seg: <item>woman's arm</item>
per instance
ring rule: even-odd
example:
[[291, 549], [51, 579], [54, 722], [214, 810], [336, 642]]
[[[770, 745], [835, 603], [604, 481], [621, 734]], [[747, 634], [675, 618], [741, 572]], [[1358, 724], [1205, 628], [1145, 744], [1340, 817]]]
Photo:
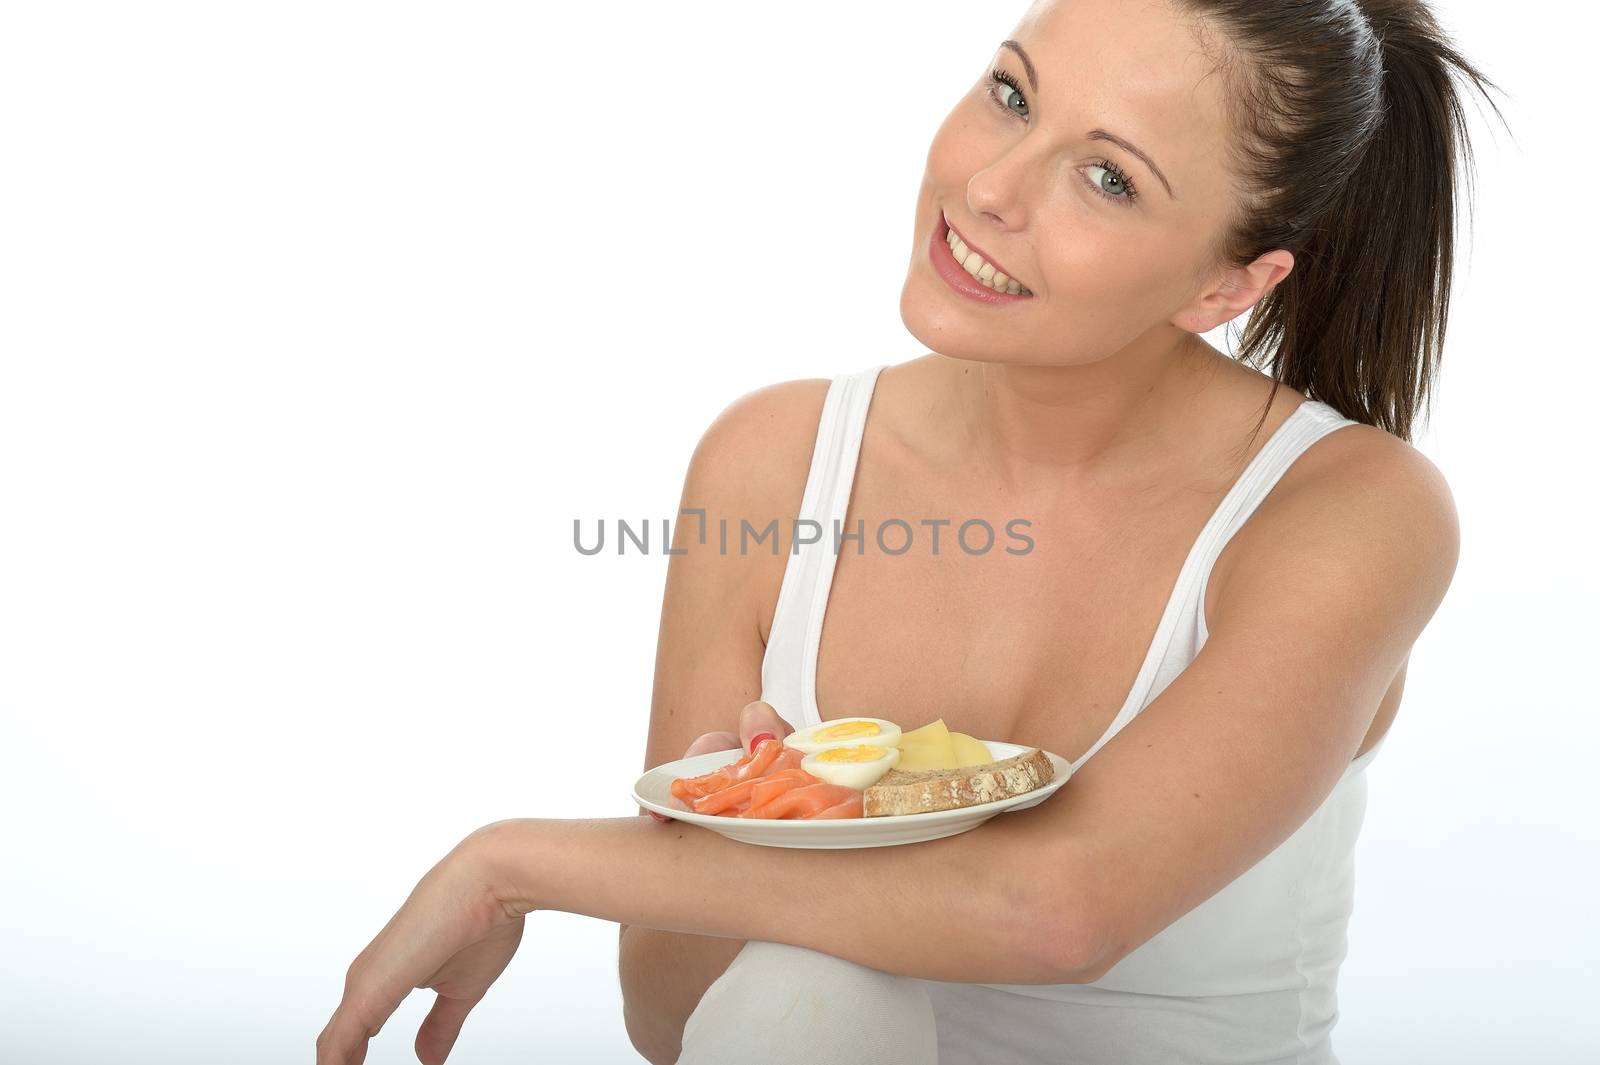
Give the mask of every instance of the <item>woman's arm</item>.
[[881, 970], [933, 980], [1012, 983], [1056, 983], [1076, 980], [1081, 959], [1094, 958], [1098, 945], [1087, 942], [1067, 885], [1051, 882], [1061, 845], [1057, 829], [1066, 789], [1037, 807], [1000, 816], [969, 832], [917, 844], [845, 850], [788, 849], [739, 843], [697, 826], [632, 817], [572, 820], [516, 818], [486, 826], [478, 832], [484, 866], [506, 912], [519, 914], [550, 908], [635, 926], [798, 945]]
[[1043, 843], [1049, 804], [994, 819], [982, 831], [906, 846], [823, 852], [749, 846], [692, 826], [629, 817], [606, 820], [515, 820], [496, 822], [473, 832], [424, 875], [399, 909], [349, 966], [340, 1003], [316, 1040], [318, 1065], [360, 1065], [369, 1046], [413, 988], [433, 988], [438, 994], [414, 1041], [420, 1060], [444, 1061], [468, 1016], [512, 959], [522, 938], [526, 913], [539, 908], [563, 909], [621, 923], [801, 945], [889, 971], [952, 980], [1032, 982], [1062, 979], [1048, 964], [1029, 964], [1032, 957], [1054, 958], [1052, 924], [1030, 939], [1013, 934], [1027, 906], [1018, 900], [1044, 897], [1044, 890], [1010, 860], [1021, 842]]
[[1459, 553], [1459, 529], [1450, 491], [1436, 468], [1410, 445], [1373, 427], [1345, 427], [1314, 446], [1236, 535], [1230, 563], [1215, 594], [1207, 641], [1193, 662], [1046, 804], [1061, 802], [1068, 866], [1098, 870], [1109, 889], [1088, 894], [1106, 953], [1089, 972], [1094, 980], [1132, 951], [1234, 880], [1283, 843], [1326, 800], [1360, 746], [1415, 641], [1441, 603], [1452, 578]]
[[[761, 696], [762, 617], [781, 577], [786, 555], [720, 553], [716, 522], [726, 518], [735, 529], [741, 517], [762, 528], [774, 516], [782, 522], [798, 513], [828, 380], [812, 379], [775, 384], [738, 397], [707, 428], [691, 457], [679, 509], [703, 508], [703, 519], [682, 515], [675, 521], [658, 637], [645, 769], [682, 757], [693, 740], [703, 733], [735, 729], [740, 708]], [[684, 1025], [706, 991], [743, 947], [743, 940], [623, 925], [619, 933], [619, 974], [627, 1032], [636, 1049], [652, 1061], [671, 1063], [678, 1057]], [[706, 543], [700, 543], [701, 519], [706, 523]]]
[[607, 820], [509, 820], [486, 827], [484, 857], [509, 913], [550, 908], [655, 928], [794, 944], [885, 971], [938, 980], [1015, 984], [1098, 980], [1117, 960], [1236, 878], [1288, 837], [1328, 795], [1359, 745], [1388, 685], [1446, 592], [1458, 555], [1458, 529], [1448, 489], [1427, 459], [1389, 435], [1349, 429], [1346, 439], [1326, 449], [1316, 477], [1303, 477], [1257, 514], [1217, 601], [1209, 639], [1194, 663], [1049, 801], [953, 837], [907, 846], [839, 851], [810, 851], [748, 846], [691, 826], [626, 818]]

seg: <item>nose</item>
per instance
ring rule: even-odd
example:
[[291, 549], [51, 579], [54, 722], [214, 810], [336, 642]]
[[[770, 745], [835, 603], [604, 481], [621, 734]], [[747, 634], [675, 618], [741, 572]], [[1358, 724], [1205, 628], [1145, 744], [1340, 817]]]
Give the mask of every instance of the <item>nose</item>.
[[1035, 192], [1034, 185], [1045, 176], [1048, 168], [1027, 149], [1028, 139], [1024, 138], [1017, 141], [990, 163], [977, 171], [969, 178], [966, 189], [967, 204], [973, 218], [980, 219], [993, 231], [1008, 233], [1020, 231], [1028, 221], [1028, 205]]

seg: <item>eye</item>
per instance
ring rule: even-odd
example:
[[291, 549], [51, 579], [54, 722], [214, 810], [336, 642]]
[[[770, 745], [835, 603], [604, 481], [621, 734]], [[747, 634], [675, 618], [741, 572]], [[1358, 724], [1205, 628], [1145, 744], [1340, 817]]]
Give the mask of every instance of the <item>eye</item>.
[[[1102, 160], [1085, 168], [1088, 172], [1102, 171], [1105, 177], [1100, 180], [1090, 177], [1089, 182], [1092, 188], [1102, 197], [1130, 204], [1137, 198], [1138, 194], [1128, 176], [1114, 163], [1108, 160]], [[1102, 180], [1108, 183], [1102, 185]]]
[[[997, 68], [990, 72], [988, 94], [1003, 111], [1026, 118], [1028, 113], [1026, 100], [1013, 76], [1001, 69]], [[1012, 99], [1023, 108], [1019, 111], [1013, 110], [1005, 100]]]

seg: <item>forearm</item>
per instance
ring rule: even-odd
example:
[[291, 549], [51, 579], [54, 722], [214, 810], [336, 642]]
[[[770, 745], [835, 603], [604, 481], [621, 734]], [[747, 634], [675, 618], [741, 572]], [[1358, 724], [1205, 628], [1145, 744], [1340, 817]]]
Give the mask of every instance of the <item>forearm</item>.
[[635, 1046], [651, 1061], [674, 1062], [680, 1053], [685, 1024], [712, 983], [723, 974], [744, 945], [744, 940], [691, 935], [637, 926], [624, 927], [619, 943], [619, 966], [626, 1027]]
[[[485, 827], [490, 863], [503, 904], [519, 913], [551, 908], [645, 928], [800, 946], [891, 973], [945, 982], [1054, 983], [1070, 979], [1059, 960], [1072, 955], [1060, 940], [1065, 926], [1043, 921], [1044, 899], [1055, 869], [1039, 823], [1017, 813], [998, 818], [970, 832], [918, 844], [843, 850], [788, 849], [743, 844], [690, 824], [649, 822], [639, 817], [575, 820], [513, 819]], [[1050, 912], [1069, 912], [1074, 900], [1057, 896]]]

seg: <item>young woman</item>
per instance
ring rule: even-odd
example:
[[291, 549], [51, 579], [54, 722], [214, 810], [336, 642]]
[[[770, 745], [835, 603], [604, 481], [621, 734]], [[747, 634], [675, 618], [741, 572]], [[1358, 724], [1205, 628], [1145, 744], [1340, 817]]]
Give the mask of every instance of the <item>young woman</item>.
[[[733, 524], [816, 520], [824, 535], [797, 551], [724, 551], [679, 523], [663, 611], [646, 766], [858, 713], [1040, 746], [1072, 760], [1070, 781], [1048, 802], [945, 840], [848, 852], [765, 848], [651, 818], [500, 821], [472, 833], [434, 868], [350, 968], [344, 997], [317, 1042], [319, 1065], [354, 1062], [412, 987], [439, 992], [416, 1043], [423, 1062], [442, 1062], [468, 1014], [516, 952], [528, 911], [557, 908], [619, 923], [626, 1020], [636, 1047], [654, 1063], [1328, 1062], [1367, 768], [1396, 714], [1411, 646], [1444, 597], [1458, 554], [1455, 510], [1441, 474], [1408, 443], [1435, 374], [1449, 299], [1458, 150], [1467, 144], [1453, 72], [1485, 84], [1415, 0], [1178, 0], [1112, 6], [1049, 0], [1033, 5], [935, 135], [920, 192], [901, 316], [929, 354], [904, 363], [771, 386], [740, 398], [708, 429], [690, 463], [682, 504]], [[1238, 362], [1199, 337], [1249, 311]], [[987, 550], [957, 527], [974, 518], [1002, 535]]]

